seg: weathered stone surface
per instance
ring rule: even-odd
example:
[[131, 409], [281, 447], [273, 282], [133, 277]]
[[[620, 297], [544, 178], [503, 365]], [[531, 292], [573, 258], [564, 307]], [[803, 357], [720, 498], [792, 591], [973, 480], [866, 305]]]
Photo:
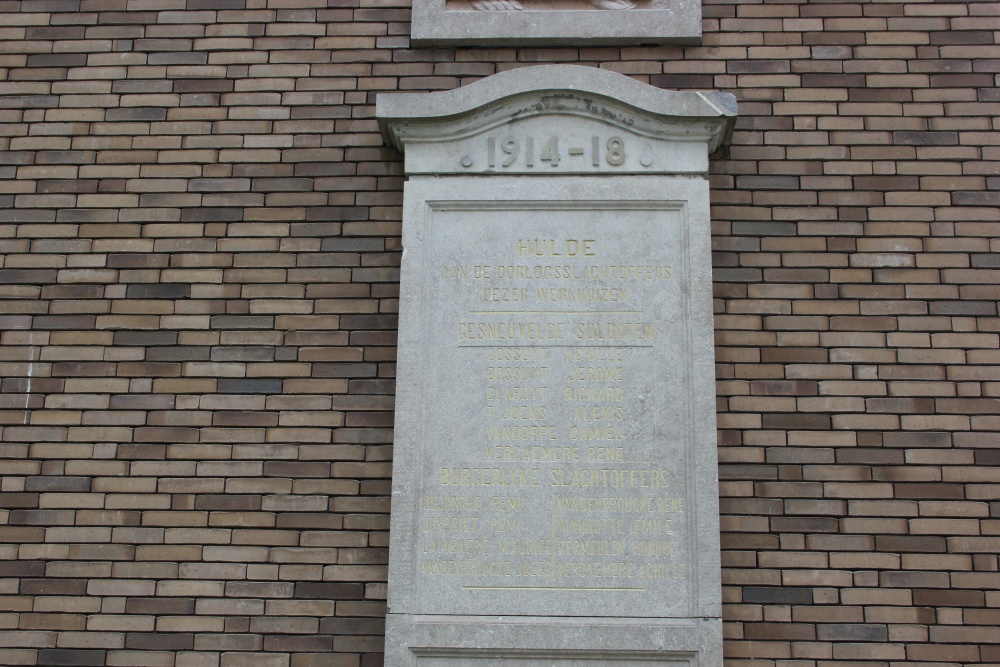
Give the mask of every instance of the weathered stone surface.
[[[417, 46], [449, 44], [542, 46], [547, 45], [594, 45], [667, 43], [696, 44], [702, 39], [701, 3], [695, 0], [642, 0], [638, 2], [570, 0], [525, 0], [523, 4], [507, 0], [414, 0], [411, 40]], [[477, 7], [512, 7], [516, 5], [520, 8], [516, 10], [477, 10]], [[600, 5], [636, 5], [631, 9], [607, 9]]]
[[[623, 655], [661, 665], [722, 665], [708, 183], [703, 177], [709, 141], [720, 141], [732, 114], [698, 93], [659, 96], [603, 73], [591, 77], [567, 66], [519, 70], [462, 95], [415, 97], [411, 114], [402, 96], [393, 96], [380, 111], [386, 133], [405, 148], [412, 175], [405, 190], [389, 593], [386, 665], [501, 665], [571, 664], [583, 657], [601, 667], [619, 664]], [[438, 170], [448, 173], [454, 138], [468, 147], [478, 142], [494, 153], [472, 157], [476, 176], [424, 176]], [[693, 146], [645, 173], [642, 159], [628, 160], [644, 137], [664, 155], [684, 140]], [[572, 100], [527, 113], [538, 99]], [[579, 138], [600, 131], [597, 153]], [[627, 102], [598, 92], [603, 80]], [[696, 137], [676, 130], [686, 123], [699, 128]], [[576, 160], [593, 168], [589, 170], [559, 167]], [[584, 81], [583, 92], [556, 85]]]
[[377, 116], [383, 133], [394, 147], [405, 150], [407, 174], [514, 174], [555, 175], [604, 173], [619, 174], [655, 174], [706, 173], [709, 155], [730, 135], [736, 114], [736, 99], [729, 93], [672, 91], [655, 88], [613, 72], [590, 67], [551, 65], [509, 70], [459, 89], [433, 94], [389, 94], [378, 97]]

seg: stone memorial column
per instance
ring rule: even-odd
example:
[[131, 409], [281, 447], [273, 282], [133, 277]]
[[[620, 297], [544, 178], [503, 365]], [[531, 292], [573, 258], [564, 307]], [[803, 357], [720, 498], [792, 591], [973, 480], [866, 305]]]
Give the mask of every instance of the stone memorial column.
[[555, 65], [512, 70], [447, 93], [380, 95], [377, 115], [387, 141], [405, 153], [405, 191], [386, 652], [387, 667], [608, 667], [622, 665], [721, 667], [722, 647], [709, 211], [708, 154], [726, 140], [735, 118], [735, 99], [729, 94], [659, 90], [618, 74], [587, 67]]

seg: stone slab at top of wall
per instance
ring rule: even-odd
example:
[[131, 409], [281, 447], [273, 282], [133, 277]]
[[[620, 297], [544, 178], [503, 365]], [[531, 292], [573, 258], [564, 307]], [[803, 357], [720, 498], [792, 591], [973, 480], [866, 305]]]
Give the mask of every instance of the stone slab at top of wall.
[[[457, 44], [514, 46], [659, 44], [668, 43], [693, 44], [700, 43], [702, 33], [700, 0], [641, 0], [637, 3], [625, 0], [529, 0], [523, 5], [516, 0], [414, 0], [411, 39], [414, 46], [453, 45]], [[635, 5], [627, 9], [610, 8], [615, 6], [624, 7]]]

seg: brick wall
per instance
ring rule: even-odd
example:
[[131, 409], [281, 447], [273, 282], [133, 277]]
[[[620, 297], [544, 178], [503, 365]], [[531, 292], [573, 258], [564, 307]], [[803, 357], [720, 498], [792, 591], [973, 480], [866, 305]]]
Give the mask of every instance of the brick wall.
[[0, 645], [3, 665], [374, 667], [381, 665], [402, 180], [400, 156], [383, 147], [372, 115], [378, 91], [449, 89], [507, 68], [543, 62], [576, 62], [620, 71], [660, 87], [721, 89], [738, 95], [742, 115], [730, 149], [713, 160], [718, 398], [727, 666], [734, 667], [940, 667], [1000, 663], [1000, 318], [1000, 92], [1000, 4], [993, 2], [706, 2], [704, 45], [685, 48], [408, 49], [409, 7], [383, 0], [0, 0]]

